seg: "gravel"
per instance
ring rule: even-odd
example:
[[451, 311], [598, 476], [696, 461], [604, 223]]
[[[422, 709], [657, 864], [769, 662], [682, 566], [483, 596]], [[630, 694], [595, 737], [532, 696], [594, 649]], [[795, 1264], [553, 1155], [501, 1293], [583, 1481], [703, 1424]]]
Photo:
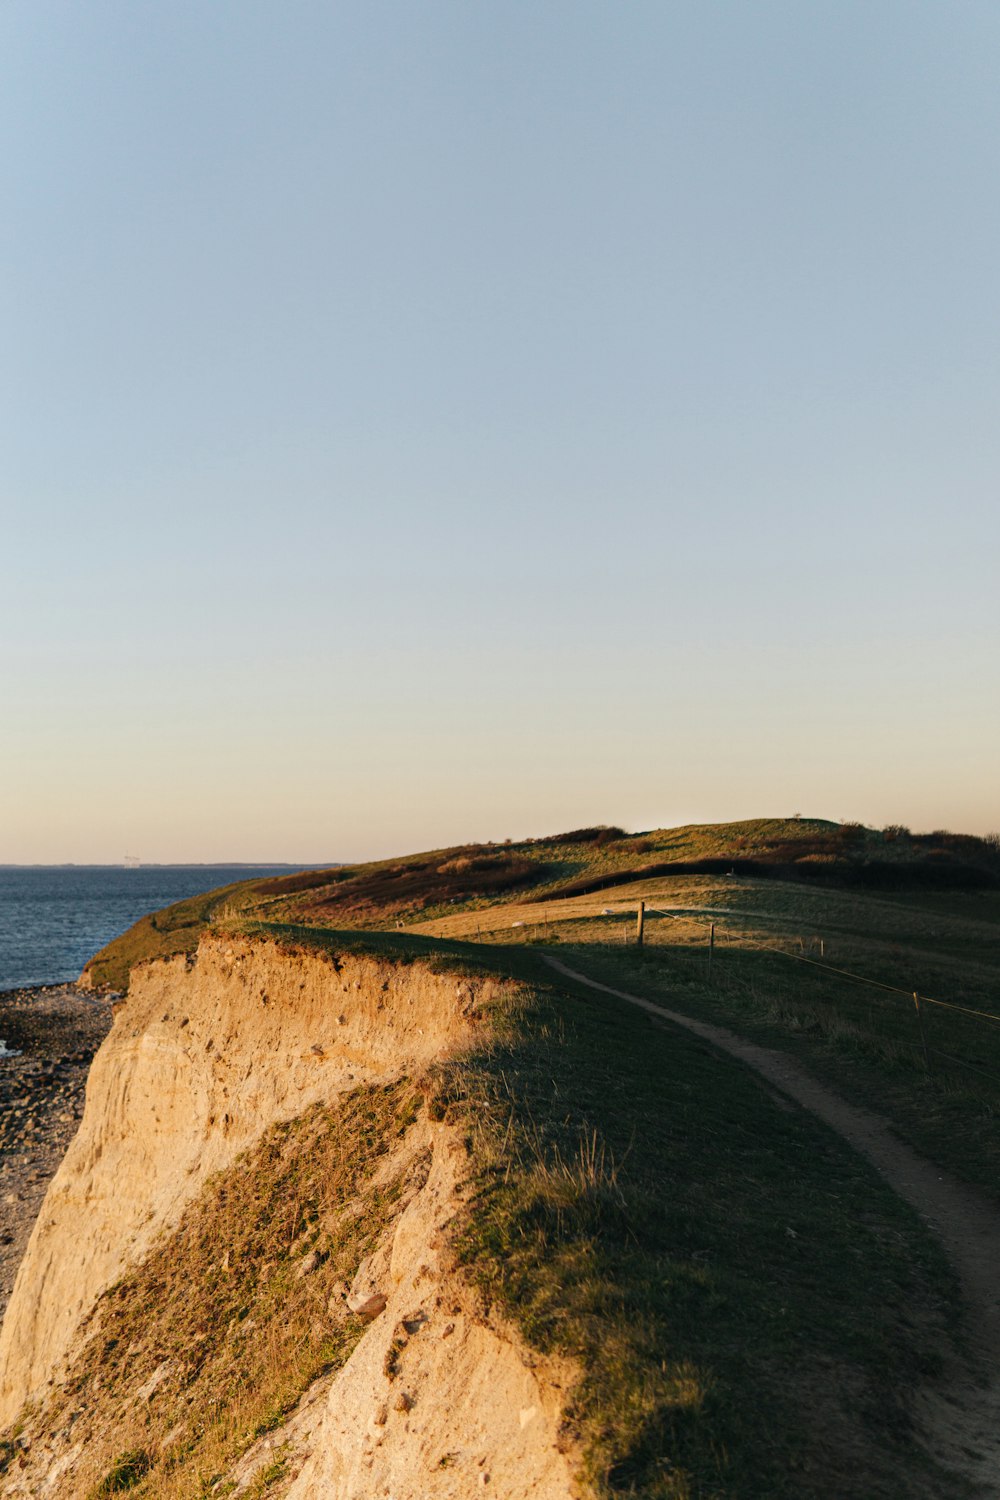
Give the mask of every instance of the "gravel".
[[6, 1307], [17, 1271], [46, 1190], [82, 1117], [85, 1085], [92, 1057], [111, 1026], [113, 997], [96, 996], [69, 984], [20, 989], [0, 994], [0, 1037], [10, 1052], [0, 1055], [0, 1315]]

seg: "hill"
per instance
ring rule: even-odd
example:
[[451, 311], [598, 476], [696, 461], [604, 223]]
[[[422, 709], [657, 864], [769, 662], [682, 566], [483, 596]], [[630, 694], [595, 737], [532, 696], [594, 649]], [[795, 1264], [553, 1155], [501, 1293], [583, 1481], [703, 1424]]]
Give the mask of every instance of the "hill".
[[131, 966], [147, 958], [194, 951], [209, 923], [252, 918], [327, 928], [370, 930], [411, 924], [503, 903], [542, 901], [605, 890], [654, 877], [681, 877], [701, 873], [868, 889], [901, 890], [975, 890], [1000, 888], [1000, 846], [996, 840], [942, 832], [915, 835], [897, 826], [876, 832], [859, 824], [797, 818], [689, 826], [634, 835], [615, 827], [600, 826], [499, 845], [465, 845], [376, 862], [243, 882], [177, 904], [144, 918], [94, 956], [84, 971], [85, 984], [124, 989]]
[[[945, 1440], [963, 1403], [996, 1432], [994, 1389], [979, 1380], [969, 1289], [923, 1222], [854, 1148], [718, 1046], [550, 968], [552, 952], [594, 980], [772, 1047], [883, 1119], [945, 1171], [990, 1197], [1000, 1162], [1000, 1033], [989, 1019], [1000, 969], [1000, 899], [991, 886], [991, 844], [859, 833], [810, 820], [766, 821], [637, 835], [606, 828], [241, 884], [149, 917], [91, 963], [95, 983], [134, 963], [126, 999], [93, 1068], [82, 1128], [47, 1195], [0, 1339], [7, 1435], [0, 1449], [2, 1495], [290, 1496], [611, 1497], [956, 1497], [974, 1494], [993, 1439]], [[949, 847], [983, 882], [935, 888], [906, 869]], [[898, 885], [875, 891], [853, 875], [872, 854], [899, 864]], [[828, 878], [797, 875], [827, 851]], [[637, 900], [647, 905], [643, 946], [636, 945]], [[729, 874], [737, 857], [764, 868]]]

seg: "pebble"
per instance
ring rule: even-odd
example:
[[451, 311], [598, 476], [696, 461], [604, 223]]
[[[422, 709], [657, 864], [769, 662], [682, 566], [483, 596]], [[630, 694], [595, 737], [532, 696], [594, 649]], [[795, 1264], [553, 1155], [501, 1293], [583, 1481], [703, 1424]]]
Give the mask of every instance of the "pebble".
[[111, 1003], [68, 984], [16, 990], [0, 994], [0, 1034], [20, 1055], [0, 1057], [0, 1315], [6, 1306], [16, 1273], [50, 1179], [60, 1162], [81, 1118], [85, 1085], [92, 1057], [111, 1025]]

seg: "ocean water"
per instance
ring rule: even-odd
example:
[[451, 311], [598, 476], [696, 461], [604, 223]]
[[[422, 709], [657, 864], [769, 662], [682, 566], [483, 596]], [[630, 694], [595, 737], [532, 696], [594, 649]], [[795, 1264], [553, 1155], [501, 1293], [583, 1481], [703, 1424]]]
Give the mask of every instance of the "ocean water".
[[0, 992], [27, 985], [55, 983], [76, 978], [91, 955], [145, 914], [177, 900], [257, 875], [290, 873], [299, 866], [198, 866], [105, 867], [0, 867]]

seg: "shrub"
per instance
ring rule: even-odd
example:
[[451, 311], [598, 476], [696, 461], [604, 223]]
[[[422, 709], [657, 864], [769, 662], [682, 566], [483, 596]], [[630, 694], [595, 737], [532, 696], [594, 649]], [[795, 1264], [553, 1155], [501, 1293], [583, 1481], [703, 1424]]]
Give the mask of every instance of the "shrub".
[[257, 883], [254, 889], [258, 895], [267, 896], [291, 895], [331, 884], [348, 877], [350, 871], [342, 867], [316, 871], [307, 871], [286, 876], [277, 877]]
[[105, 1497], [132, 1489], [149, 1473], [154, 1464], [151, 1457], [144, 1449], [135, 1449], [120, 1455], [114, 1462], [111, 1469], [91, 1492], [92, 1500], [104, 1500]]
[[617, 826], [600, 825], [591, 827], [578, 829], [546, 838], [540, 842], [557, 845], [592, 844], [601, 845], [627, 838], [626, 831]]

